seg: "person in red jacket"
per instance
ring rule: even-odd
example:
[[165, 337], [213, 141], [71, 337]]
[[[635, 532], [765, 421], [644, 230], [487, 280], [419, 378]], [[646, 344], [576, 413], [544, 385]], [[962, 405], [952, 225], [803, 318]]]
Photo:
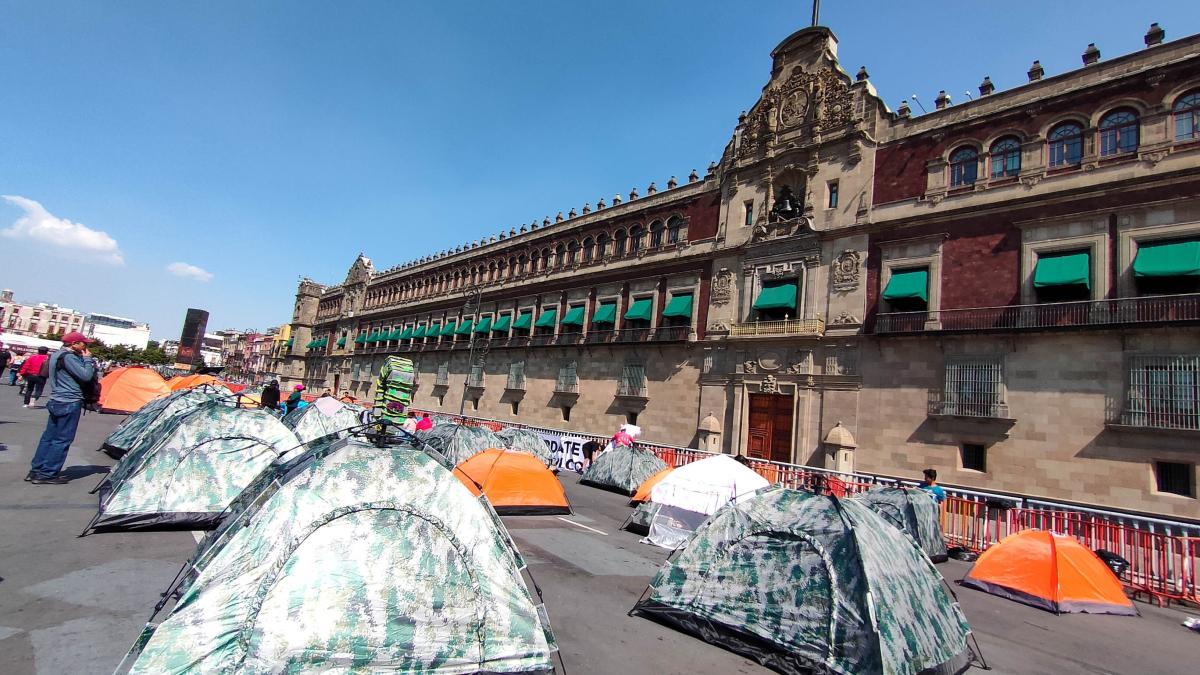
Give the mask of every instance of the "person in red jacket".
[[47, 379], [48, 361], [48, 347], [39, 347], [37, 354], [28, 357], [22, 365], [18, 373], [25, 380], [24, 399], [24, 408], [30, 407], [31, 398], [35, 407], [42, 394]]
[[430, 418], [428, 413], [423, 413], [421, 420], [416, 424], [416, 431], [423, 431], [428, 430], [433, 428], [433, 422]]

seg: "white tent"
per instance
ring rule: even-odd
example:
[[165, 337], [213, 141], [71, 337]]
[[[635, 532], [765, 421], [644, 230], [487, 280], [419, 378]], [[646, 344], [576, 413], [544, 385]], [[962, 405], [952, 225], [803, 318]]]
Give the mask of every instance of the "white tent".
[[53, 351], [63, 346], [61, 341], [51, 340], [35, 337], [20, 335], [13, 333], [0, 333], [0, 344], [7, 348], [14, 348], [28, 352], [34, 352], [40, 347], [46, 347]]
[[676, 549], [709, 516], [731, 501], [738, 501], [769, 485], [767, 480], [746, 466], [727, 455], [717, 455], [676, 468], [650, 490], [650, 501], [661, 506], [651, 522], [649, 534], [644, 541], [666, 548]]

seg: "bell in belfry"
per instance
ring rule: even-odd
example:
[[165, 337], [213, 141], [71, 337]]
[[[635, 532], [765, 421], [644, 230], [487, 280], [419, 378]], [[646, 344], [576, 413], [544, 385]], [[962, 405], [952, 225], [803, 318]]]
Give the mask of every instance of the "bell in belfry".
[[801, 207], [789, 186], [784, 186], [777, 197], [771, 213], [777, 217], [785, 220], [789, 220], [799, 215]]

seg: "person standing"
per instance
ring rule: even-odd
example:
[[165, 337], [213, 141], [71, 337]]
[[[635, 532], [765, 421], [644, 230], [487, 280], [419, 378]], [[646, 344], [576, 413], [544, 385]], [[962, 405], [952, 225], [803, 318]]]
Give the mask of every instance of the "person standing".
[[423, 413], [422, 417], [415, 427], [417, 431], [426, 431], [433, 428], [433, 422], [428, 413]]
[[2, 374], [14, 356], [3, 344], [0, 344], [0, 374]]
[[14, 353], [8, 365], [10, 382], [9, 381], [9, 386], [15, 386], [17, 383], [19, 370], [25, 358], [23, 354]]
[[46, 428], [39, 442], [31, 464], [31, 469], [26, 479], [37, 485], [68, 483], [69, 479], [60, 474], [70, 447], [75, 438], [84, 400], [84, 387], [95, 378], [97, 366], [86, 346], [93, 340], [74, 330], [62, 337], [63, 347], [50, 356], [48, 372], [52, 390], [46, 407], [49, 413]]
[[24, 408], [29, 408], [32, 400], [35, 406], [41, 396], [48, 377], [48, 369], [49, 351], [47, 347], [39, 347], [37, 354], [28, 357], [23, 364], [18, 373], [25, 381]]
[[285, 413], [290, 413], [299, 408], [302, 401], [302, 396], [301, 392], [306, 388], [301, 384], [297, 384], [288, 398], [285, 405]]
[[260, 395], [260, 405], [269, 411], [276, 412], [280, 398], [279, 386], [277, 381], [271, 380], [264, 388]]
[[946, 494], [943, 488], [937, 484], [937, 471], [932, 468], [928, 468], [923, 471], [924, 480], [917, 486], [921, 489], [931, 494], [931, 495], [940, 506], [946, 499]]

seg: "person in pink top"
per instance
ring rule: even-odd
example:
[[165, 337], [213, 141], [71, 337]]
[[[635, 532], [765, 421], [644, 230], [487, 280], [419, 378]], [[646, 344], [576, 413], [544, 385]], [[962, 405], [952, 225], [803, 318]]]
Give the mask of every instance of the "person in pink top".
[[24, 408], [30, 407], [31, 401], [36, 405], [41, 396], [48, 377], [48, 367], [49, 351], [47, 347], [39, 347], [37, 354], [28, 357], [17, 373], [25, 380], [24, 397]]
[[420, 421], [416, 425], [416, 431], [423, 431], [428, 430], [433, 428], [433, 422], [428, 413], [424, 413]]

